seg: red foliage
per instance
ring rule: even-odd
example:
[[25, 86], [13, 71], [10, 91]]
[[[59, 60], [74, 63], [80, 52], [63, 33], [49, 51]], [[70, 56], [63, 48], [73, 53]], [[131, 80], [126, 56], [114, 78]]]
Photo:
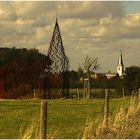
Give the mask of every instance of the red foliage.
[[32, 88], [37, 88], [35, 89], [42, 88], [42, 80], [40, 79], [40, 75], [41, 75], [44, 69], [45, 64], [43, 63], [37, 63], [27, 64], [29, 63], [23, 64], [16, 63], [12, 64], [9, 64], [5, 65], [0, 68], [0, 98], [11, 98], [15, 99], [21, 97], [21, 96], [25, 96], [28, 94], [32, 94]]
[[3, 99], [4, 97], [4, 92], [3, 83], [4, 82], [0, 81], [0, 99]]

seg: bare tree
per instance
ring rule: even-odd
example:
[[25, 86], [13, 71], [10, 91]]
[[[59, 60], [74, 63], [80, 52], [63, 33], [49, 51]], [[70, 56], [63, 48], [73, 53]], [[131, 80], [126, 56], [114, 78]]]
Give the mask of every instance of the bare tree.
[[80, 65], [79, 63], [79, 67], [77, 71], [78, 73], [79, 79], [82, 78], [83, 78], [84, 74], [84, 73], [83, 69]]
[[87, 75], [87, 84], [86, 84], [88, 87], [87, 86], [88, 90], [87, 89], [88, 99], [89, 97], [91, 92], [90, 87], [90, 80], [91, 82], [90, 78], [91, 72], [94, 72], [100, 68], [100, 64], [98, 62], [98, 57], [94, 57], [96, 58], [92, 57], [86, 56], [85, 60], [82, 67], [83, 67], [83, 69]]

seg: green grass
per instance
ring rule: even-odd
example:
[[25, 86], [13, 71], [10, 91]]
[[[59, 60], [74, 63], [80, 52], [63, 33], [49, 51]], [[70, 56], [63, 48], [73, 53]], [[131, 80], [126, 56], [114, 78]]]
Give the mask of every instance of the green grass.
[[[97, 99], [104, 99], [104, 89], [91, 89], [91, 98], [95, 99], [99, 98]], [[110, 89], [110, 98], [116, 98], [114, 99], [122, 97], [122, 94], [118, 93], [115, 89]], [[77, 95], [77, 89], [76, 88], [74, 89], [75, 88], [69, 90], [71, 99], [73, 96], [74, 95], [78, 96]], [[83, 89], [79, 88], [79, 94], [80, 98], [83, 98], [83, 91], [84, 93]]]
[[[53, 138], [64, 138], [62, 139], [71, 138], [81, 138], [83, 134], [83, 130], [85, 126], [85, 123], [88, 118], [92, 118], [100, 121], [103, 117], [103, 108], [104, 100], [102, 99], [92, 99], [86, 100], [68, 99], [64, 100], [59, 99], [55, 100], [49, 100], [48, 103], [48, 125], [47, 123], [48, 129], [48, 135], [51, 131]], [[39, 126], [40, 105], [40, 100], [0, 100], [0, 138], [20, 138], [20, 129], [22, 125], [23, 131], [29, 124], [30, 126], [33, 117], [37, 118], [37, 122]], [[110, 102], [110, 114], [112, 117], [114, 113], [120, 106], [121, 105], [128, 105], [129, 101], [129, 97], [124, 99], [111, 99]], [[54, 132], [59, 132], [54, 134], [53, 135]]]

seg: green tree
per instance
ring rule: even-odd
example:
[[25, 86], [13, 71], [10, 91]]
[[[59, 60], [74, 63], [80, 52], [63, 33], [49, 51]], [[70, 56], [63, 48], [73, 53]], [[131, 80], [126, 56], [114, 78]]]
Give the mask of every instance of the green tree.
[[78, 81], [78, 79], [79, 77], [77, 72], [73, 70], [69, 72], [69, 76], [70, 80], [74, 81]]
[[140, 89], [140, 67], [136, 66], [133, 66], [126, 68], [125, 72], [124, 81], [124, 86], [126, 87], [128, 94], [131, 94], [132, 90], [138, 90], [139, 87]]

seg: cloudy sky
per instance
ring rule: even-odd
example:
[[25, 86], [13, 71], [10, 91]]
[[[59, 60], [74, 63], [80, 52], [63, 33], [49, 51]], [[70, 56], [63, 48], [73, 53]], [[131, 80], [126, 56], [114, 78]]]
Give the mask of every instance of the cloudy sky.
[[78, 69], [79, 63], [82, 64], [87, 54], [88, 55], [94, 57], [99, 57], [99, 62], [101, 65], [100, 71], [105, 72], [109, 71], [116, 72], [116, 67], [118, 60], [120, 48], [121, 48], [123, 53], [124, 65], [127, 67], [133, 65], [140, 65], [140, 2], [112, 2], [114, 1], [106, 2], [107, 1], [101, 2], [93, 1], [85, 2], [87, 1], [79, 2], [55, 2], [17, 2], [11, 1], [13, 2], [0, 2], [0, 47], [10, 47], [15, 46], [18, 48], [22, 47], [31, 48], [37, 48], [41, 52], [47, 54], [47, 52], [51, 38], [54, 27], [55, 20], [56, 16], [56, 11], [58, 16], [59, 24], [62, 36], [66, 54], [70, 60], [70, 65], [71, 69]]

